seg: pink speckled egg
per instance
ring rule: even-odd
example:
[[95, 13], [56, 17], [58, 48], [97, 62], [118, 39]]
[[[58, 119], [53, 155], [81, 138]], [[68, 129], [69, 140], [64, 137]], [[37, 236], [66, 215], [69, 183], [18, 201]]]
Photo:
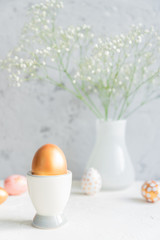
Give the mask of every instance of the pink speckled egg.
[[7, 178], [6, 178], [4, 182], [4, 186], [9, 195], [19, 195], [23, 193], [27, 190], [27, 181], [25, 176], [19, 175], [12, 175]]

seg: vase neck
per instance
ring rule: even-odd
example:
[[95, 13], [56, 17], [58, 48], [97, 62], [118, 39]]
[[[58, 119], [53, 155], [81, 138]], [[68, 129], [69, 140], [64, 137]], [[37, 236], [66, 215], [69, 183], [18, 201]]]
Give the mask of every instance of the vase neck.
[[109, 121], [97, 120], [97, 132], [99, 135], [99, 133], [104, 135], [121, 136], [121, 137], [125, 136], [126, 122], [126, 120]]

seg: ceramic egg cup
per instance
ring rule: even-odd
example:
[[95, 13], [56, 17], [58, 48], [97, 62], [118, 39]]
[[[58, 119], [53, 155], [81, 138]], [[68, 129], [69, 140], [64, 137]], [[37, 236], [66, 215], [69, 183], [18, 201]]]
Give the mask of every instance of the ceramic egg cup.
[[69, 171], [67, 171], [67, 174], [61, 175], [50, 175], [44, 176], [38, 175], [34, 175], [29, 171], [27, 174], [27, 179], [29, 194], [33, 204], [37, 212], [33, 220], [33, 226], [38, 228], [47, 229], [56, 228], [66, 223], [67, 222], [63, 215], [63, 212], [66, 205], [68, 201], [70, 195], [72, 180], [72, 173]]

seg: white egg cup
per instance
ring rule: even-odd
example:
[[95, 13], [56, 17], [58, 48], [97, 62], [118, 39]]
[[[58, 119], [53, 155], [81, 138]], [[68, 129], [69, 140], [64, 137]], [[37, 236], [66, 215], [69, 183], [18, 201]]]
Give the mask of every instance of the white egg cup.
[[45, 229], [56, 228], [66, 223], [67, 222], [63, 214], [64, 209], [68, 201], [70, 195], [72, 180], [72, 175], [71, 171], [67, 171], [67, 174], [61, 175], [44, 176], [38, 175], [33, 175], [30, 171], [27, 173], [27, 177], [28, 189], [30, 197], [35, 208], [37, 213], [34, 218], [32, 223], [34, 227], [41, 228]]

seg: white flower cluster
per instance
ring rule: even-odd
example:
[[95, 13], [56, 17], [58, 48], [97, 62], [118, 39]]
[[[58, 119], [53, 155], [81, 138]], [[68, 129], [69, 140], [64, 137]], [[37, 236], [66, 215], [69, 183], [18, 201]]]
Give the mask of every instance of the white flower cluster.
[[[89, 26], [85, 24], [81, 26], [70, 26], [67, 28], [63, 28], [57, 25], [56, 24], [56, 16], [59, 9], [63, 7], [63, 3], [58, 0], [46, 0], [45, 2], [33, 5], [29, 11], [28, 17], [29, 21], [25, 25], [22, 31], [22, 34], [18, 46], [12, 51], [8, 55], [2, 62], [1, 65], [2, 67], [7, 69], [10, 74], [10, 78], [13, 79], [17, 86], [20, 86], [22, 82], [26, 80], [35, 78], [40, 79], [51, 79], [48, 73], [48, 68], [61, 72], [65, 72], [68, 77], [71, 78], [67, 70], [69, 67], [70, 61], [74, 62], [74, 58], [86, 51], [88, 46], [91, 42], [93, 38], [93, 34], [91, 31]], [[58, 86], [63, 84], [56, 82]]]
[[[149, 101], [159, 96], [160, 84], [159, 86], [160, 66], [160, 35], [152, 26], [149, 30], [141, 26], [133, 26], [128, 33], [112, 37], [100, 38], [96, 39], [89, 26], [84, 24], [83, 26], [70, 26], [66, 28], [61, 27], [57, 24], [56, 17], [58, 10], [63, 7], [63, 3], [58, 0], [47, 0], [43, 3], [35, 4], [29, 11], [28, 16], [29, 20], [24, 27], [22, 33], [18, 46], [12, 51], [8, 55], [1, 63], [1, 67], [8, 70], [10, 77], [18, 87], [24, 81], [31, 79], [43, 79], [48, 80], [60, 87], [67, 90], [73, 94], [86, 104], [98, 118], [105, 118], [120, 119], [126, 117]], [[136, 100], [138, 93], [140, 96], [137, 107], [132, 109], [132, 103]], [[59, 80], [52, 79], [56, 70], [59, 74]], [[99, 110], [99, 102], [103, 110]], [[98, 96], [95, 99], [94, 95]], [[66, 79], [69, 81], [62, 81]], [[98, 99], [98, 105], [96, 100]]]
[[30, 21], [24, 26], [23, 30], [22, 39], [29, 41], [26, 39], [26, 35], [30, 35], [33, 39], [33, 40], [37, 38], [38, 40], [42, 40], [39, 38], [40, 34], [43, 42], [44, 38], [47, 42], [48, 33], [49, 34], [55, 31], [55, 21], [57, 13], [59, 9], [63, 8], [63, 3], [58, 0], [49, 0], [43, 3], [39, 3], [32, 6], [28, 13], [28, 16]]
[[[21, 58], [16, 55], [15, 56], [11, 58], [9, 53], [7, 59], [3, 60], [2, 64], [3, 68], [7, 68], [9, 75], [9, 77], [12, 81], [13, 79], [14, 84], [19, 87], [24, 80], [25, 77], [26, 79], [31, 77], [32, 79], [35, 75], [36, 71], [38, 67], [38, 65], [36, 61], [32, 59], [26, 58], [25, 59]], [[13, 70], [14, 68], [14, 72]]]
[[143, 98], [142, 95], [137, 107], [141, 106], [153, 98], [159, 96], [160, 84], [160, 37], [153, 27], [150, 29], [146, 29], [141, 25], [139, 26], [133, 26], [128, 34], [103, 39], [99, 38], [97, 43], [95, 44], [91, 55], [83, 60], [79, 65], [79, 69], [75, 75], [73, 82], [83, 89], [83, 91], [96, 93], [104, 108], [105, 112], [105, 118], [111, 117], [117, 119], [127, 116], [132, 109], [129, 109], [139, 92], [143, 89]]

